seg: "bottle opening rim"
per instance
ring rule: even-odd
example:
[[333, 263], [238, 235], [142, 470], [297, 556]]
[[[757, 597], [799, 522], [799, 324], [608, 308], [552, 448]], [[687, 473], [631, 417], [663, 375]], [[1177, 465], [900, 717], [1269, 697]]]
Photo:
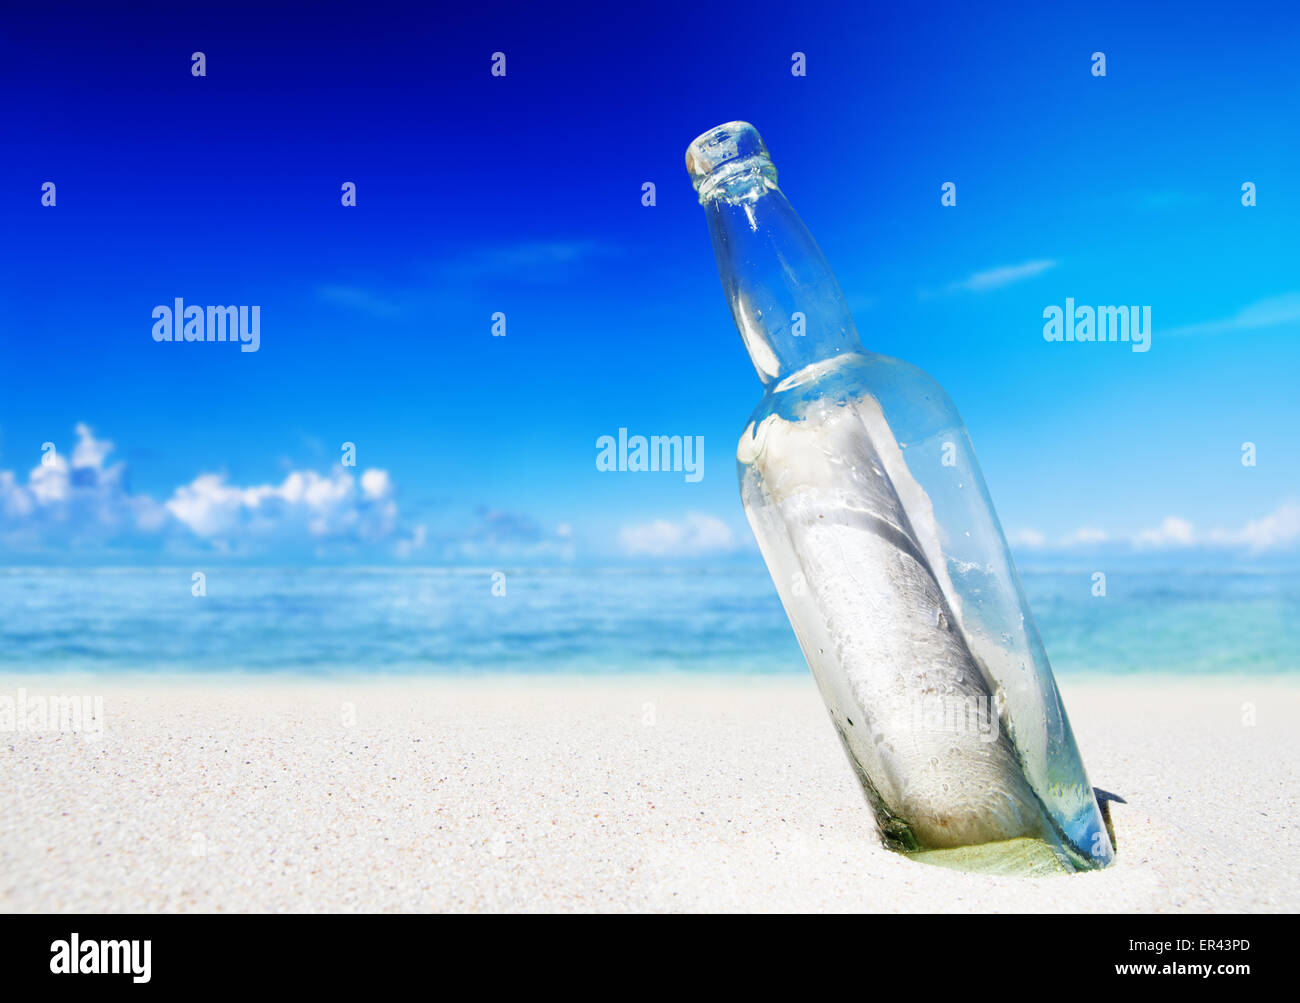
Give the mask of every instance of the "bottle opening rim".
[[711, 174], [728, 164], [759, 157], [770, 163], [769, 153], [761, 137], [753, 125], [743, 121], [731, 121], [715, 127], [703, 133], [690, 143], [686, 152], [686, 167], [694, 185], [698, 189], [702, 181]]
[[760, 193], [776, 186], [777, 174], [761, 136], [751, 124], [741, 121], [732, 121], [715, 127], [697, 137], [688, 147], [686, 154], [686, 168], [702, 205], [721, 192], [729, 192], [739, 198]]

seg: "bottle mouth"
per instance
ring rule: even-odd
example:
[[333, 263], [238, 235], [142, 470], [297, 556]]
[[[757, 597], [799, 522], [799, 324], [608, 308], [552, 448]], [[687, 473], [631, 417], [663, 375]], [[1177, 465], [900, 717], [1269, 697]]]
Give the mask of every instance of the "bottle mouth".
[[688, 147], [685, 160], [689, 176], [702, 204], [722, 194], [738, 199], [751, 192], [761, 194], [769, 188], [776, 188], [777, 173], [761, 136], [751, 124], [741, 121], [733, 121], [718, 126], [700, 135]]

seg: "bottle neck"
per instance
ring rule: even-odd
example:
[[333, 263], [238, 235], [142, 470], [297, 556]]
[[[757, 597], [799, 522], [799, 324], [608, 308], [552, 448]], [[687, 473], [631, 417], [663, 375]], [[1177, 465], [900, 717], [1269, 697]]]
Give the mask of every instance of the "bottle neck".
[[700, 200], [705, 209], [721, 280], [738, 330], [759, 376], [765, 385], [773, 384], [810, 365], [864, 350], [839, 284], [808, 229], [776, 185], [776, 173], [765, 153], [727, 164], [699, 183]]

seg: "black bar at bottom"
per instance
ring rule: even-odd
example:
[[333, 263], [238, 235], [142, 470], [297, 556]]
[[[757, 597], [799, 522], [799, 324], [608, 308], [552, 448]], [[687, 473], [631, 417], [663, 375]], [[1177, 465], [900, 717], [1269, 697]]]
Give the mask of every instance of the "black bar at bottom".
[[1280, 957], [1285, 940], [1280, 916], [1070, 915], [635, 917], [546, 916], [502, 917], [320, 915], [156, 915], [92, 916], [0, 915], [0, 978], [7, 989], [34, 986], [95, 992], [111, 983], [133, 991], [262, 988], [339, 992], [349, 987], [372, 989], [396, 980], [428, 977], [430, 989], [461, 973], [496, 991], [512, 978], [531, 985], [601, 986], [616, 992], [636, 984], [676, 994], [687, 971], [696, 991], [712, 982], [733, 994], [739, 985], [791, 973], [812, 989], [822, 977], [862, 981], [873, 990], [918, 994], [989, 979], [1044, 979], [1040, 986], [1167, 979], [1181, 991], [1193, 982], [1228, 991], [1242, 979], [1288, 977], [1294, 960]]

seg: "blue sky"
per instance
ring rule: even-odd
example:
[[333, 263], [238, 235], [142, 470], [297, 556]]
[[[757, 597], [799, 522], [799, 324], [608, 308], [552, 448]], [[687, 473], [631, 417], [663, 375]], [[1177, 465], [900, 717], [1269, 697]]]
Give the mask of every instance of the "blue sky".
[[[205, 554], [244, 560], [419, 562], [753, 559], [734, 478], [734, 442], [761, 393], [721, 295], [704, 220], [681, 164], [688, 141], [721, 121], [749, 119], [763, 132], [787, 193], [836, 269], [868, 348], [914, 361], [945, 385], [966, 419], [1001, 519], [1021, 554], [1108, 548], [1150, 555], [1204, 549], [1221, 556], [1293, 554], [1300, 539], [1300, 276], [1294, 249], [1300, 216], [1299, 15], [1279, 5], [1187, 6], [1176, 15], [1110, 3], [983, 13], [950, 3], [916, 9], [762, 4], [569, 7], [565, 15], [484, 3], [465, 8], [211, 6], [110, 15], [57, 6], [6, 13], [0, 63], [9, 112], [0, 181], [5, 236], [0, 273], [0, 562], [155, 561]], [[153, 342], [151, 310], [180, 296], [189, 304], [258, 304], [261, 348]], [[1065, 302], [1152, 306], [1152, 349], [1044, 342], [1043, 310]], [[704, 436], [704, 475], [597, 472], [596, 441], [618, 432]], [[356, 443], [356, 468], [339, 466], [343, 442]], [[957, 206], [940, 206], [940, 185], [957, 184]], [[792, 52], [806, 53], [807, 77], [791, 76]], [[357, 206], [340, 205], [340, 185], [357, 184]], [[206, 53], [207, 76], [190, 75], [194, 50]], [[1106, 52], [1106, 77], [1091, 75], [1092, 52]], [[44, 182], [57, 184], [57, 205], [39, 204]], [[507, 315], [506, 337], [490, 336], [496, 311]], [[1256, 184], [1258, 205], [1241, 206], [1245, 181]], [[489, 73], [495, 51], [506, 53], [506, 76]], [[1245, 441], [1256, 443], [1257, 466], [1240, 463]], [[55, 443], [55, 466], [40, 467], [43, 443]], [[640, 204], [645, 181], [656, 184], [657, 205]]]

